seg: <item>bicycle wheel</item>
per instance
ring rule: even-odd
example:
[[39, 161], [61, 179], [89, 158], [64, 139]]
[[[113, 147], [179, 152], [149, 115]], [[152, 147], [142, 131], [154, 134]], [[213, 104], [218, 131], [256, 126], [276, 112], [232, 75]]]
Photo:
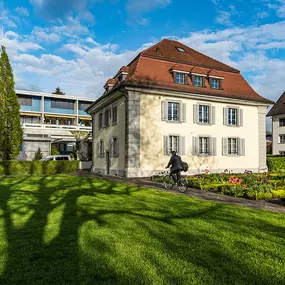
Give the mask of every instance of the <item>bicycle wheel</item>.
[[179, 186], [178, 184], [178, 189], [181, 193], [185, 193], [187, 191], [188, 187], [187, 183], [188, 185], [188, 183], [187, 179], [183, 177], [182, 179], [181, 177], [180, 184]]
[[170, 176], [168, 175], [166, 175], [163, 180], [164, 187], [168, 190], [171, 190], [173, 187], [174, 183]]

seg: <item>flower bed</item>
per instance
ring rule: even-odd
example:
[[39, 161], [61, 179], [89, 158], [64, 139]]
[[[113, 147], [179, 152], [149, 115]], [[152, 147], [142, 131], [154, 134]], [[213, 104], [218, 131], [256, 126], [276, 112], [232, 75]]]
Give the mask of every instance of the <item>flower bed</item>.
[[[203, 190], [207, 190], [226, 195], [237, 197], [243, 197], [243, 198], [259, 200], [266, 199], [285, 198], [285, 174], [279, 173], [271, 173], [265, 172], [261, 174], [254, 174], [250, 171], [246, 171], [245, 173], [241, 174], [234, 174], [229, 171], [219, 174], [210, 174], [207, 170], [202, 174], [192, 176], [188, 176], [188, 183], [189, 187], [195, 188]], [[154, 181], [162, 181], [162, 176], [151, 177]]]

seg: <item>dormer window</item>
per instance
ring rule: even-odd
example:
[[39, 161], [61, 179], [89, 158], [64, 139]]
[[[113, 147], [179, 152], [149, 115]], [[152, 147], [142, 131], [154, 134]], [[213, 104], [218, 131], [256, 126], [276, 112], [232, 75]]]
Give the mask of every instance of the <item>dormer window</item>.
[[181, 73], [178, 73], [178, 71], [175, 75], [175, 82], [179, 84], [184, 84], [185, 76], [184, 78], [185, 74]]
[[211, 83], [211, 88], [215, 89], [219, 89], [219, 80], [215, 78], [212, 78]]
[[186, 53], [186, 52], [183, 48], [179, 47], [176, 47], [176, 49], [180, 52]]
[[199, 87], [203, 86], [202, 85], [202, 77], [200, 76], [195, 75], [194, 78], [194, 86]]

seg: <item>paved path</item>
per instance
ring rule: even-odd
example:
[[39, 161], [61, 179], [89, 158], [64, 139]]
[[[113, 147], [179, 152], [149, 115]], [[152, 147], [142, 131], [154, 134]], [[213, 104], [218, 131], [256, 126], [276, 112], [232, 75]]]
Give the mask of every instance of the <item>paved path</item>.
[[82, 173], [78, 173], [75, 175], [80, 175], [97, 178], [103, 179], [111, 182], [118, 183], [123, 183], [137, 186], [145, 188], [153, 188], [158, 190], [163, 191], [174, 193], [178, 195], [185, 195], [206, 200], [236, 205], [250, 207], [248, 208], [260, 209], [280, 213], [285, 213], [285, 206], [283, 206], [280, 200], [256, 200], [249, 200], [242, 198], [228, 196], [226, 195], [218, 194], [205, 190], [196, 189], [192, 188], [188, 188], [187, 193], [181, 193], [177, 190], [166, 190], [161, 183], [152, 181], [148, 179], [138, 178], [123, 178], [111, 176], [105, 176], [89, 173], [84, 172]]

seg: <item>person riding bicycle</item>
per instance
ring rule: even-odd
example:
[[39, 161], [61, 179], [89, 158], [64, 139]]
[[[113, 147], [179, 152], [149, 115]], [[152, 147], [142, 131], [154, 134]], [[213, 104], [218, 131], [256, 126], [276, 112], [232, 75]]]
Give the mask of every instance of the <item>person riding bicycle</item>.
[[[170, 174], [174, 181], [175, 182], [181, 181], [180, 180], [180, 172], [183, 171], [182, 160], [180, 156], [176, 154], [176, 152], [175, 151], [171, 151], [171, 157], [168, 164], [165, 168], [169, 168], [171, 166], [170, 170]], [[174, 174], [176, 174], [177, 179], [175, 179]]]

